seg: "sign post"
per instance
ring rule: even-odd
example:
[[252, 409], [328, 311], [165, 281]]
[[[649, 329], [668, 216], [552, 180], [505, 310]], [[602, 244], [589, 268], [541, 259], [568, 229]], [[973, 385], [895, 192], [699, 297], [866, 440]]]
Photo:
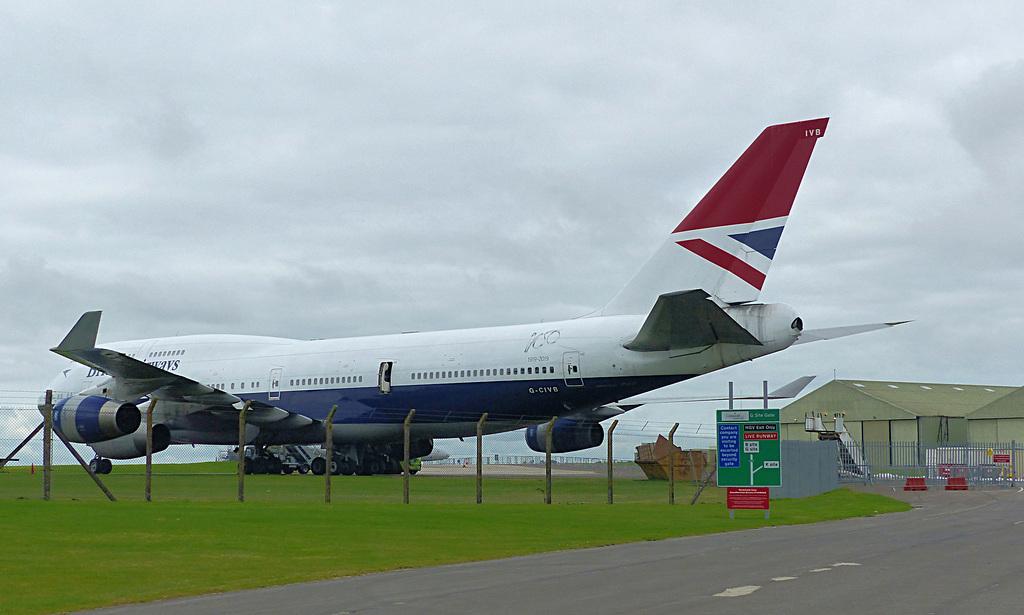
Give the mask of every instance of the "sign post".
[[769, 487], [781, 487], [780, 411], [771, 409], [756, 410], [721, 410], [717, 411], [718, 486], [728, 488], [727, 500], [731, 519], [735, 509], [765, 509], [765, 519], [769, 518], [768, 503]]

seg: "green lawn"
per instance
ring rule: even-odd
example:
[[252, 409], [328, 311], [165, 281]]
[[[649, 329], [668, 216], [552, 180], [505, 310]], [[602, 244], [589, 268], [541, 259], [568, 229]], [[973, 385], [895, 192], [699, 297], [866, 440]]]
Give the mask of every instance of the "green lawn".
[[[319, 503], [200, 501], [153, 502], [123, 501], [112, 503], [90, 496], [90, 501], [0, 500], [0, 542], [5, 556], [0, 560], [0, 612], [14, 614], [48, 613], [374, 572], [757, 527], [801, 523], [906, 510], [910, 506], [887, 498], [841, 490], [807, 499], [772, 501], [770, 521], [759, 511], [738, 511], [731, 521], [716, 488], [706, 503], [666, 505], [666, 484], [649, 481], [616, 481], [616, 505], [604, 505], [604, 481], [589, 479], [555, 481], [555, 493], [563, 492], [562, 501], [596, 501], [587, 505], [541, 505], [543, 482], [530, 479], [493, 479], [485, 482], [485, 505], [446, 502], [476, 500], [473, 480], [414, 476], [412, 505], [358, 502], [359, 485], [369, 488], [382, 483], [401, 494], [400, 477], [335, 478], [333, 504], [322, 503], [322, 477], [249, 477], [246, 490], [283, 494], [276, 482], [299, 481], [320, 485]], [[657, 503], [618, 503], [619, 488], [637, 498], [658, 496]], [[502, 493], [531, 503], [487, 503], [488, 493], [497, 501]], [[189, 493], [209, 493], [196, 477], [189, 477]], [[677, 491], [677, 502], [689, 502], [688, 488]], [[160, 490], [170, 492], [173, 483], [161, 483]], [[0, 483], [13, 475], [2, 474]]]
[[[193, 464], [154, 464], [152, 486], [152, 501], [237, 502], [237, 465], [233, 462], [206, 462]], [[259, 475], [245, 477], [244, 488], [246, 502], [276, 502], [307, 503], [324, 502], [324, 476], [292, 474], [275, 476]], [[367, 476], [332, 476], [332, 502], [337, 503], [401, 503], [403, 499], [403, 477], [397, 475]], [[410, 479], [410, 498], [413, 503], [476, 503], [476, 482], [473, 476], [426, 476], [420, 473]], [[545, 480], [542, 475], [522, 478], [483, 478], [483, 498], [485, 503], [544, 503]], [[52, 477], [51, 496], [52, 500], [106, 501], [106, 497], [79, 466], [56, 466]], [[602, 478], [564, 478], [556, 475], [553, 479], [553, 504], [607, 503], [607, 481]], [[32, 475], [27, 467], [19, 466], [0, 470], [0, 500], [19, 499], [41, 499], [43, 491], [43, 477], [39, 469]], [[144, 465], [115, 465], [111, 474], [99, 477], [119, 501], [145, 501]], [[619, 478], [614, 481], [615, 503], [662, 503], [668, 501], [668, 482]], [[676, 483], [676, 503], [688, 503], [695, 490], [689, 483]], [[724, 490], [711, 487], [702, 494], [701, 502], [724, 502]]]

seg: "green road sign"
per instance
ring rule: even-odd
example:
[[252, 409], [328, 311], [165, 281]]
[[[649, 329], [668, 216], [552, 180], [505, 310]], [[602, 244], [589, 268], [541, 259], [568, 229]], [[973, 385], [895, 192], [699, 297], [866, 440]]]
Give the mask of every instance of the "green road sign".
[[763, 409], [759, 410], [718, 410], [717, 415], [717, 429], [718, 487], [781, 487], [780, 418], [780, 410]]

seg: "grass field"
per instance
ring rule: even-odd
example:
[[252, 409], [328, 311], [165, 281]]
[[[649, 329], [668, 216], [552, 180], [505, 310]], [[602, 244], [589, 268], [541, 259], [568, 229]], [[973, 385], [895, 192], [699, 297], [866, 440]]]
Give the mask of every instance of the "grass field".
[[[192, 464], [158, 464], [153, 467], [152, 501], [237, 502], [237, 465], [233, 462], [204, 462]], [[324, 502], [324, 476], [295, 475], [258, 475], [245, 477], [245, 498], [247, 502]], [[403, 499], [403, 477], [395, 475], [365, 477], [357, 476], [332, 476], [332, 503], [401, 503]], [[476, 484], [474, 476], [427, 476], [420, 474], [410, 479], [410, 500], [415, 503], [476, 503]], [[483, 478], [483, 498], [486, 503], [544, 503], [545, 480], [541, 475], [521, 478]], [[53, 471], [51, 494], [52, 500], [106, 501], [106, 497], [79, 466], [56, 466]], [[607, 482], [599, 478], [567, 478], [555, 476], [553, 480], [553, 503], [575, 504], [607, 502]], [[43, 477], [38, 467], [33, 475], [27, 467], [20, 466], [4, 469], [0, 474], [0, 499], [40, 499], [43, 492]], [[103, 482], [119, 501], [145, 501], [144, 465], [115, 465], [112, 474], [101, 476]], [[616, 503], [660, 503], [668, 501], [668, 482], [616, 478], [613, 485]], [[688, 503], [694, 491], [688, 483], [677, 483], [676, 501]], [[724, 502], [724, 492], [712, 487], [701, 495], [701, 502]]]
[[[812, 498], [773, 501], [769, 521], [758, 511], [736, 511], [736, 520], [729, 520], [719, 489], [708, 490], [697, 505], [689, 506], [692, 487], [679, 485], [676, 506], [668, 506], [665, 482], [616, 480], [616, 505], [606, 505], [606, 482], [592, 479], [565, 479], [554, 482], [555, 505], [543, 506], [543, 479], [486, 479], [484, 505], [476, 505], [473, 479], [437, 477], [412, 477], [412, 504], [380, 503], [380, 491], [396, 491], [401, 502], [401, 477], [335, 477], [333, 503], [323, 504], [323, 477], [247, 477], [246, 489], [254, 497], [245, 503], [228, 501], [236, 496], [234, 476], [162, 476], [154, 482], [154, 499], [162, 495], [179, 501], [107, 501], [90, 481], [79, 502], [58, 494], [57, 483], [69, 488], [71, 476], [55, 477], [55, 501], [6, 498], [2, 484], [20, 473], [7, 471], [0, 476], [0, 540], [4, 555], [0, 560], [0, 613], [23, 614], [56, 612], [382, 571], [766, 526], [801, 523], [906, 510], [906, 503], [843, 489]], [[113, 491], [137, 489], [141, 477], [116, 472], [106, 477]]]

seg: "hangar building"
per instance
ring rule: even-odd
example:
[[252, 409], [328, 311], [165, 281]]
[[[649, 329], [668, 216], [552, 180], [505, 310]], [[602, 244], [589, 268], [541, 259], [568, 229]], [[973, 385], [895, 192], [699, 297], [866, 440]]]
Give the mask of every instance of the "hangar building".
[[817, 436], [804, 430], [804, 418], [808, 415], [822, 415], [827, 426], [838, 413], [842, 416], [849, 432], [858, 442], [912, 442], [924, 446], [967, 443], [1024, 442], [1024, 388], [999, 386], [871, 381], [861, 380], [834, 380], [782, 408], [781, 417], [782, 438], [794, 440], [816, 440]]

